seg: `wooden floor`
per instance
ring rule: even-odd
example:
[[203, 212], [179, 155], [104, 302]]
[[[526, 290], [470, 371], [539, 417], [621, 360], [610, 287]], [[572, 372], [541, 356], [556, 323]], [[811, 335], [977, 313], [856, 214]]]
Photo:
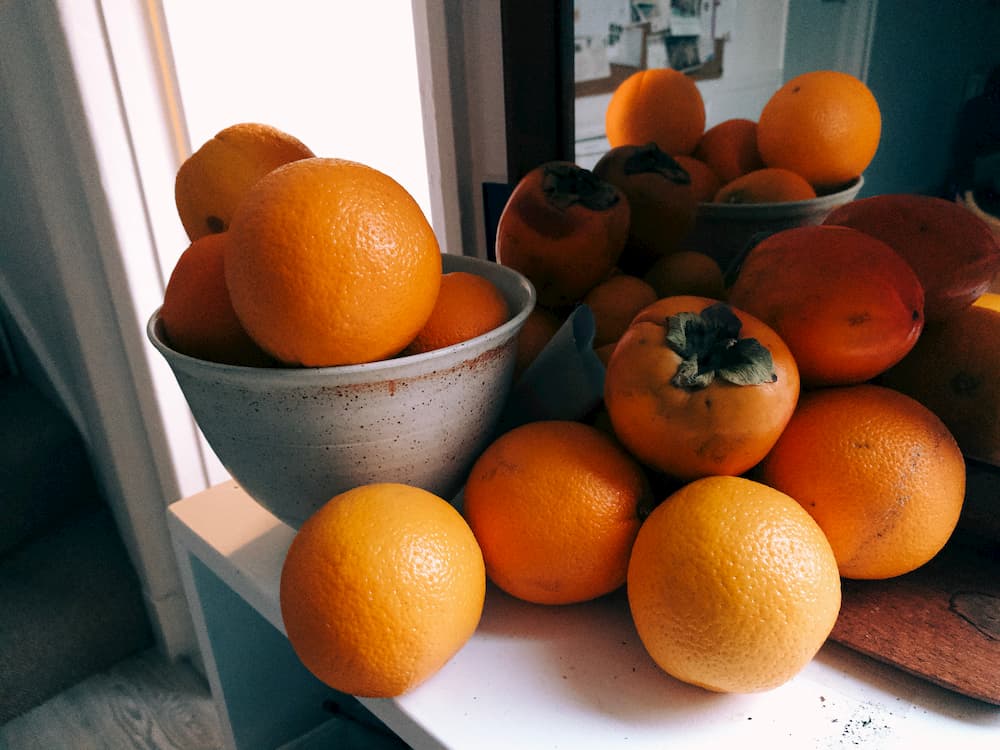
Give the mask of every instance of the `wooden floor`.
[[[171, 663], [154, 648], [124, 661], [106, 672], [95, 675], [0, 727], [0, 750], [222, 750], [223, 744], [218, 718], [207, 683], [199, 673], [186, 663]], [[407, 750], [407, 745], [394, 736], [362, 709], [344, 710], [308, 734], [283, 746], [280, 750], [316, 750], [336, 747], [342, 750]]]
[[185, 663], [171, 663], [153, 648], [127, 660], [107, 671], [93, 676], [0, 727], [0, 750], [129, 750], [133, 748], [148, 750], [218, 750], [222, 745], [218, 719], [207, 683], [191, 666]]

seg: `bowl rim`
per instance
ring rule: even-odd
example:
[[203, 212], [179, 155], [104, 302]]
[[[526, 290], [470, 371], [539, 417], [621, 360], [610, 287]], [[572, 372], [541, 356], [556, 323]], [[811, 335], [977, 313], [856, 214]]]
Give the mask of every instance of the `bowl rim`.
[[481, 348], [494, 339], [504, 339], [513, 331], [521, 327], [537, 304], [537, 293], [532, 283], [516, 269], [476, 256], [442, 252], [443, 259], [450, 258], [448, 262], [459, 266], [456, 270], [487, 266], [499, 269], [498, 273], [507, 274], [526, 295], [525, 304], [521, 310], [498, 327], [470, 339], [431, 351], [357, 364], [320, 367], [280, 366], [249, 366], [216, 362], [187, 355], [171, 347], [162, 334], [161, 305], [152, 312], [146, 324], [147, 337], [154, 346], [169, 361], [188, 368], [199, 368], [211, 370], [221, 375], [227, 374], [240, 375], [250, 372], [261, 372], [291, 380], [301, 379], [305, 380], [336, 375], [346, 378], [374, 373], [389, 374], [396, 370], [407, 369], [433, 359], [442, 359], [466, 349]]
[[716, 217], [723, 216], [727, 218], [738, 217], [742, 214], [754, 214], [758, 215], [749, 218], [759, 218], [759, 214], [766, 213], [794, 213], [798, 210], [820, 207], [828, 203], [834, 203], [853, 193], [858, 194], [864, 185], [864, 176], [862, 175], [853, 179], [845, 186], [835, 192], [819, 195], [814, 198], [776, 203], [725, 203], [703, 202], [698, 204], [698, 216]]

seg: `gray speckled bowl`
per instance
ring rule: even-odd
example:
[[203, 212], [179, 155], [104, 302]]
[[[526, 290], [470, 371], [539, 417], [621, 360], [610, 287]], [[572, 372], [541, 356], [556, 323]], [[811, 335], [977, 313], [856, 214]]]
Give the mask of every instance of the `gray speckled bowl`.
[[417, 485], [450, 500], [461, 487], [470, 466], [491, 438], [510, 390], [515, 358], [516, 337], [535, 303], [535, 290], [517, 271], [485, 260], [448, 254], [443, 256], [444, 271], [466, 271], [485, 276], [496, 284], [510, 305], [511, 318], [501, 326], [481, 336], [437, 351], [367, 364], [324, 368], [250, 368], [208, 362], [177, 353], [165, 343], [158, 309], [147, 324], [147, 336], [169, 364], [202, 432], [226, 469], [255, 500], [286, 523], [297, 528], [330, 497], [352, 487], [371, 482], [392, 481]]
[[820, 224], [833, 209], [854, 199], [863, 187], [864, 177], [858, 177], [846, 186], [836, 192], [823, 195], [807, 200], [778, 203], [747, 204], [705, 203], [699, 205], [694, 229], [685, 241], [687, 247], [707, 253], [718, 262], [723, 271], [746, 250], [749, 243], [760, 233], [771, 233], [794, 227]]

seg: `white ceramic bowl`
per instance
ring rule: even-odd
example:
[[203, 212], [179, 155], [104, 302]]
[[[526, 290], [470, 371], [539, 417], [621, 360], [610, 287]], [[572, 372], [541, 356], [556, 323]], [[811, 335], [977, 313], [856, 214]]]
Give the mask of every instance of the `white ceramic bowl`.
[[813, 199], [781, 203], [747, 204], [703, 203], [699, 205], [695, 226], [686, 243], [687, 247], [707, 253], [717, 260], [724, 271], [740, 255], [757, 235], [775, 232], [793, 227], [820, 224], [833, 209], [854, 199], [864, 184], [864, 177], [859, 177], [846, 187], [836, 192], [819, 196]]
[[168, 362], [202, 432], [224, 466], [249, 495], [283, 521], [296, 528], [331, 497], [354, 486], [377, 481], [394, 481], [417, 485], [450, 500], [460, 488], [471, 464], [491, 439], [510, 390], [516, 353], [516, 337], [535, 303], [535, 290], [525, 277], [511, 269], [483, 259], [444, 254], [443, 271], [468, 271], [493, 280], [508, 302], [512, 315], [505, 324], [479, 337], [435, 351], [366, 364], [323, 368], [251, 368], [214, 363], [183, 355], [166, 344], [158, 309], [146, 325], [149, 339]]

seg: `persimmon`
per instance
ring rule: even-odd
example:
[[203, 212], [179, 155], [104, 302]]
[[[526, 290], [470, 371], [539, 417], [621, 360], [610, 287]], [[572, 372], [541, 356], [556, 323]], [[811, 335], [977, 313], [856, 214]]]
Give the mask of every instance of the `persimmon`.
[[519, 180], [501, 214], [497, 227], [496, 250], [497, 261], [522, 273], [535, 286], [539, 304], [551, 308], [559, 308], [578, 303], [590, 289], [607, 276], [617, 263], [626, 242], [630, 218], [630, 205], [619, 188], [599, 178], [591, 171], [570, 162], [552, 161], [536, 167]]
[[716, 300], [691, 295], [662, 298], [640, 312], [618, 342], [608, 362], [603, 399], [617, 438], [630, 452], [649, 467], [684, 481], [710, 475], [739, 475], [757, 464], [770, 451], [794, 412], [800, 389], [798, 369], [790, 351], [775, 331], [754, 316]]
[[613, 148], [602, 156], [592, 169], [595, 175], [621, 189], [628, 201], [630, 208], [630, 223], [627, 243], [618, 264], [626, 272], [642, 275], [659, 258], [677, 250], [681, 242], [693, 229], [697, 211], [698, 201], [690, 175], [679, 163], [654, 143], [642, 145], [624, 145]]
[[725, 299], [725, 281], [723, 272], [717, 261], [708, 254], [691, 250], [682, 250], [663, 257], [655, 263], [643, 277], [654, 289], [658, 297], [685, 295], [701, 296], [721, 300]]
[[524, 372], [544, 349], [559, 329], [563, 322], [561, 318], [551, 311], [536, 305], [529, 314], [517, 337], [517, 349], [514, 374], [515, 381]]

